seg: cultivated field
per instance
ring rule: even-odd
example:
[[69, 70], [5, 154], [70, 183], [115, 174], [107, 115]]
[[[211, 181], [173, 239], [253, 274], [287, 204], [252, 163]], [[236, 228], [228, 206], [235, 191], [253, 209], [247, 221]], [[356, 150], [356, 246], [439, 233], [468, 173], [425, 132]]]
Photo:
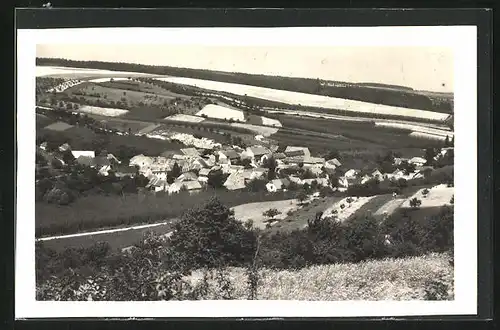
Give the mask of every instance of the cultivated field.
[[409, 135], [415, 138], [417, 138], [429, 140], [433, 140], [442, 141], [446, 140], [446, 136], [438, 135], [429, 133], [419, 132], [413, 132], [409, 134]]
[[428, 188], [429, 192], [426, 197], [423, 192], [426, 188], [420, 190], [402, 204], [402, 207], [407, 208], [411, 207], [410, 204], [410, 200], [414, 198], [420, 199], [422, 203], [420, 207], [423, 208], [430, 208], [439, 207], [445, 205], [451, 205], [450, 201], [454, 194], [454, 187], [449, 187], [445, 184], [440, 184], [429, 189]]
[[227, 92], [238, 95], [251, 97], [294, 105], [299, 105], [337, 110], [350, 111], [360, 113], [374, 113], [384, 115], [397, 115], [424, 119], [441, 121], [446, 119], [449, 115], [448, 114], [422, 110], [397, 107], [365, 102], [304, 93], [294, 92], [240, 84], [227, 83], [215, 81], [187, 78], [175, 77], [157, 78], [160, 80], [180, 84], [188, 85], [211, 90]]
[[275, 119], [268, 118], [263, 116], [261, 116], [262, 122], [263, 125], [268, 126], [278, 127], [282, 127], [282, 125], [280, 121]]
[[197, 123], [201, 122], [205, 120], [203, 117], [194, 116], [192, 115], [181, 114], [177, 114], [165, 118], [165, 119], [178, 121], [192, 123]]
[[153, 131], [162, 125], [159, 124], [152, 124], [148, 126], [143, 128], [136, 133], [138, 134], [147, 134]]
[[86, 78], [90, 79], [92, 78], [107, 77], [111, 78], [126, 77], [149, 77], [154, 75], [144, 73], [136, 72], [115, 71], [98, 69], [77, 68], [71, 67], [47, 66], [36, 66], [36, 77], [48, 76], [52, 77], [73, 78], [77, 78], [81, 79]]
[[377, 210], [374, 214], [376, 216], [388, 216], [394, 213], [403, 203], [406, 199], [396, 198], [397, 199], [392, 199], [388, 201]]
[[113, 117], [122, 116], [127, 113], [128, 113], [128, 110], [113, 108], [98, 107], [94, 106], [83, 105], [78, 108], [78, 111], [86, 113], [99, 115]]
[[54, 131], [60, 132], [65, 131], [75, 126], [62, 122], [56, 122], [44, 127], [44, 129]]
[[243, 111], [233, 109], [226, 107], [213, 104], [208, 104], [201, 110], [195, 115], [200, 116], [204, 115], [210, 118], [232, 120], [244, 122], [245, 120]]
[[[372, 200], [376, 196], [372, 196], [368, 197], [347, 197], [335, 203], [323, 212], [322, 218], [332, 217], [336, 217], [340, 221], [344, 221], [353, 215], [360, 208], [365, 204]], [[347, 202], [351, 199], [351, 203]]]
[[277, 133], [279, 130], [278, 128], [274, 128], [249, 124], [239, 123], [231, 123], [230, 125], [234, 127], [238, 127], [248, 129], [253, 131], [257, 134], [264, 135], [262, 136], [268, 137], [272, 135]]
[[67, 92], [78, 97], [82, 97], [86, 100], [94, 101], [99, 100], [109, 102], [121, 102], [125, 101], [133, 106], [140, 103], [143, 105], [162, 105], [175, 97], [164, 95], [154, 94], [150, 92], [146, 92], [126, 90], [113, 87], [107, 87], [99, 85], [86, 83], [70, 89]]
[[314, 219], [318, 212], [323, 212], [327, 208], [342, 199], [339, 197], [326, 197], [324, 198], [315, 199], [311, 201], [306, 205], [296, 209], [289, 213], [287, 212], [286, 218], [268, 230], [272, 232], [281, 231], [289, 231], [297, 229], [302, 229], [308, 222], [308, 220]]
[[287, 212], [297, 210], [300, 206], [297, 200], [293, 199], [289, 200], [274, 201], [268, 202], [250, 203], [236, 206], [233, 209], [235, 213], [235, 218], [240, 221], [244, 222], [250, 219], [252, 220], [255, 227], [263, 229], [266, 227], [266, 221], [270, 219], [262, 215], [267, 210], [274, 208], [282, 212], [274, 218], [281, 220], [287, 217]]
[[[440, 280], [447, 286], [449, 300], [453, 299], [454, 273], [453, 268], [450, 264], [448, 254], [432, 254], [423, 256], [362, 262], [355, 264], [341, 264], [314, 266], [292, 271], [264, 269], [259, 272], [260, 278], [257, 294], [257, 300], [308, 300], [319, 301], [366, 300], [370, 301], [393, 300], [427, 300], [425, 290], [428, 289], [431, 281]], [[230, 276], [235, 286], [234, 291], [235, 299], [248, 299], [247, 276], [242, 268], [230, 268]], [[196, 272], [188, 278], [193, 284], [199, 282], [202, 277], [201, 272]], [[217, 293], [212, 291], [213, 299], [217, 299]], [[215, 286], [214, 282], [210, 280], [211, 287]]]

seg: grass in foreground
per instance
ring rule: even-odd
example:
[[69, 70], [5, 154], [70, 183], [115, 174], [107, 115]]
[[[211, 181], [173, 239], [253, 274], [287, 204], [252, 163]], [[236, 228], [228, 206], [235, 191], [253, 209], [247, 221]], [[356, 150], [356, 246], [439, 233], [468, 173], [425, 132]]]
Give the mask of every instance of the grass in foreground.
[[[344, 264], [313, 266], [299, 270], [281, 270], [261, 269], [257, 296], [259, 300], [323, 300], [329, 301], [346, 300], [454, 300], [454, 270], [449, 261], [449, 255], [444, 253], [414, 257], [363, 262], [355, 264]], [[236, 300], [248, 299], [247, 276], [243, 268], [230, 268], [230, 277], [234, 287], [233, 294]], [[214, 281], [209, 280], [210, 290], [207, 299], [218, 299]], [[201, 280], [202, 274], [198, 270], [188, 279], [194, 284]]]

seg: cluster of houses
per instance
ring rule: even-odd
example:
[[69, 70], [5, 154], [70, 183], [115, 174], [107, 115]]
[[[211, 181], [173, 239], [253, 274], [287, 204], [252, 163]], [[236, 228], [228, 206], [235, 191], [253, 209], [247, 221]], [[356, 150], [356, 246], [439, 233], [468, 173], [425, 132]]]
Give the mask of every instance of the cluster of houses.
[[[275, 192], [287, 189], [292, 182], [298, 185], [313, 184], [324, 186], [330, 186], [330, 176], [338, 177], [338, 190], [342, 191], [353, 185], [363, 184], [376, 177], [379, 181], [404, 179], [410, 180], [424, 177], [425, 171], [432, 168], [425, 166], [426, 160], [420, 157], [414, 157], [410, 159], [394, 158], [394, 165], [398, 166], [406, 162], [415, 165], [415, 171], [410, 173], [398, 168], [392, 173], [382, 173], [377, 169], [372, 172], [361, 175], [361, 171], [356, 169], [342, 169], [342, 176], [338, 175], [337, 171], [342, 165], [338, 158], [328, 159], [313, 156], [307, 147], [289, 146], [282, 152], [278, 152], [278, 146], [265, 147], [261, 145], [255, 145], [244, 149], [237, 146], [224, 146], [209, 149], [189, 147], [175, 151], [166, 151], [157, 156], [137, 155], [131, 158], [129, 164], [124, 164], [112, 154], [96, 155], [94, 151], [71, 151], [77, 163], [96, 168], [101, 175], [108, 175], [110, 170], [118, 177], [133, 176], [141, 174], [150, 180], [146, 188], [156, 192], [164, 191], [170, 194], [184, 190], [195, 193], [203, 189], [208, 183], [211, 172], [220, 171], [227, 176], [223, 185], [230, 191], [238, 190], [246, 188], [249, 182], [255, 179], [261, 179], [267, 181], [266, 188], [269, 192]], [[275, 161], [275, 171], [280, 179], [266, 180], [269, 169], [266, 160], [272, 157]], [[313, 178], [302, 179], [297, 175], [279, 175], [286, 173], [294, 173], [301, 168], [309, 170]], [[175, 165], [179, 168], [177, 177], [168, 179]], [[443, 148], [437, 157], [443, 157], [451, 148]], [[70, 146], [66, 144], [59, 147], [60, 151], [70, 150]], [[42, 143], [39, 148], [44, 150], [46, 146]]]

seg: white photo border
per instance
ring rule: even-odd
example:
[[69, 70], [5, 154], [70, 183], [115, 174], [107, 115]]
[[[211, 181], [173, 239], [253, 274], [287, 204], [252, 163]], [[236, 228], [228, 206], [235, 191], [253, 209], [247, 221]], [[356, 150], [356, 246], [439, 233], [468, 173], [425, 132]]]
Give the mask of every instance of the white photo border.
[[[200, 317], [390, 317], [440, 315], [477, 315], [477, 309], [477, 128], [477, 26], [417, 26], [411, 27], [304, 27], [282, 28], [98, 28], [17, 30], [17, 142], [18, 150], [17, 169], [15, 279], [15, 319], [42, 318], [97, 317], [101, 318]], [[35, 61], [37, 44], [157, 44], [167, 41], [171, 44], [263, 46], [269, 45], [320, 46], [435, 46], [452, 48], [454, 61], [455, 165], [455, 226], [454, 230], [455, 252], [455, 301], [356, 301], [329, 302], [307, 301], [175, 301], [157, 302], [68, 302], [36, 301], [35, 296], [35, 140]]]

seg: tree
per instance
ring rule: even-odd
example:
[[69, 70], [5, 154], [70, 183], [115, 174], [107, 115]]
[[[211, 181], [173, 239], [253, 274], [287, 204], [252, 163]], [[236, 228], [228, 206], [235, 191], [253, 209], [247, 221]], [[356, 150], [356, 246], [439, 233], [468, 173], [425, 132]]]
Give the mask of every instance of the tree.
[[72, 164], [75, 160], [75, 159], [72, 153], [68, 150], [63, 153], [63, 155], [62, 160], [67, 164]]
[[300, 175], [300, 178], [304, 180], [307, 179], [311, 179], [315, 178], [315, 176], [310, 169], [306, 169], [305, 171], [304, 169]]
[[211, 171], [208, 177], [207, 184], [211, 187], [215, 189], [222, 188], [224, 185], [225, 181], [228, 177], [221, 171], [223, 170], [218, 170], [214, 171]]
[[240, 162], [242, 166], [244, 166], [245, 169], [250, 169], [254, 167], [251, 166], [252, 162], [251, 159], [247, 158], [245, 158], [240, 161]]
[[422, 202], [420, 201], [422, 200], [420, 200], [415, 197], [416, 198], [414, 198], [410, 200], [410, 204], [411, 208], [418, 209], [420, 206]]
[[37, 165], [41, 165], [42, 166], [47, 165], [47, 162], [44, 156], [37, 150], [36, 153], [36, 163]]
[[414, 172], [416, 168], [415, 164], [404, 161], [406, 162], [402, 162], [400, 166], [402, 170], [403, 170], [406, 175], [408, 175]]
[[167, 180], [169, 184], [173, 183], [181, 174], [182, 172], [180, 166], [175, 162], [172, 168], [172, 170], [167, 173], [168, 180], [167, 178]]
[[448, 134], [445, 139], [444, 144], [445, 147], [449, 147], [450, 145], [450, 140]]
[[399, 178], [396, 183], [397, 187], [402, 188], [406, 188], [408, 185], [407, 180], [403, 178]]
[[267, 182], [266, 180], [254, 178], [247, 183], [246, 188], [248, 191], [252, 192], [256, 192], [267, 191], [267, 190], [266, 186]]
[[325, 159], [327, 160], [336, 159], [340, 158], [340, 152], [339, 154], [338, 150], [331, 150], [325, 155]]
[[270, 218], [270, 220], [274, 220], [274, 218], [278, 215], [282, 213], [283, 212], [279, 211], [275, 208], [271, 208], [264, 212], [263, 211], [263, 216]]
[[432, 148], [426, 148], [425, 151], [424, 159], [426, 159], [426, 165], [431, 166], [434, 164], [435, 160], [434, 158], [436, 157], [437, 153], [438, 153], [436, 149]]
[[180, 221], [176, 223], [174, 233], [170, 239], [170, 244], [176, 257], [175, 260], [188, 268], [203, 267], [209, 267], [209, 268], [232, 265], [240, 265], [246, 262], [250, 262], [253, 256], [256, 238], [255, 232], [245, 228], [244, 224], [234, 218], [234, 212], [224, 205], [217, 198], [213, 198], [201, 207], [189, 210], [183, 214]]

